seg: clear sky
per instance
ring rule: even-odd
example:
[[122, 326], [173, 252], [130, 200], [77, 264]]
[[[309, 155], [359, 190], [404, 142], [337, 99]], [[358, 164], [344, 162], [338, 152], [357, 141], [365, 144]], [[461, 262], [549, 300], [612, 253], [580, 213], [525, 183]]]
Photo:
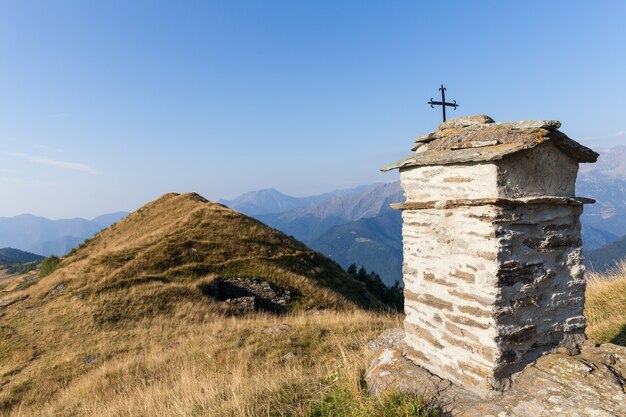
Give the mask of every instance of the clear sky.
[[374, 182], [396, 180], [396, 174], [379, 174], [379, 167], [408, 154], [414, 136], [433, 130], [440, 121], [440, 111], [425, 105], [443, 81], [448, 88], [447, 96], [462, 105], [449, 116], [486, 113], [498, 121], [546, 118], [562, 120], [564, 132], [597, 149], [626, 143], [626, 3], [622, 1], [249, 1], [107, 1], [0, 0], [0, 217], [29, 213], [55, 218], [79, 216], [88, 217], [119, 210], [132, 210], [168, 191], [196, 191], [210, 199], [229, 198], [246, 191], [272, 187], [297, 197]]

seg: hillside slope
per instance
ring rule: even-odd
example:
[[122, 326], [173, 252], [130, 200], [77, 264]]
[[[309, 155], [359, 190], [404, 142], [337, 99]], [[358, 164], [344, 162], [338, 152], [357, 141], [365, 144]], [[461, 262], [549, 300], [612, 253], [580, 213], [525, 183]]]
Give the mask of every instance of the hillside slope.
[[[209, 202], [197, 194], [192, 193], [180, 195], [172, 193], [152, 202], [141, 208], [127, 218], [105, 230], [86, 242], [62, 261], [61, 268], [39, 285], [35, 286], [33, 296], [43, 296], [51, 282], [63, 282], [69, 289], [65, 292], [96, 297], [91, 305], [97, 305], [99, 300], [115, 296], [117, 301], [135, 291], [132, 297], [144, 296], [148, 287], [164, 291], [162, 303], [169, 303], [187, 293], [188, 299], [207, 298], [197, 288], [188, 286], [201, 278], [207, 282], [219, 275], [230, 277], [258, 277], [276, 284], [295, 289], [299, 295], [297, 308], [315, 307], [340, 308], [371, 305], [377, 302], [362, 291], [362, 285], [349, 277], [337, 264], [309, 249], [299, 242], [251, 218], [218, 204]], [[111, 311], [110, 307], [103, 306], [103, 310]]]
[[35, 406], [54, 398], [64, 386], [89, 371], [91, 362], [106, 363], [155, 343], [168, 344], [167, 338], [174, 338], [231, 315], [242, 315], [242, 305], [232, 301], [250, 301], [251, 296], [222, 298], [210, 289], [219, 279], [231, 279], [224, 291], [229, 294], [240, 281], [250, 282], [267, 292], [277, 292], [289, 300], [282, 306], [287, 311], [358, 311], [360, 306], [382, 306], [364, 287], [332, 261], [312, 251], [299, 242], [246, 216], [217, 204], [208, 202], [196, 194], [168, 194], [136, 211], [122, 221], [103, 231], [61, 261], [59, 270], [31, 285], [0, 294], [0, 387], [0, 415], [8, 413], [16, 406]]

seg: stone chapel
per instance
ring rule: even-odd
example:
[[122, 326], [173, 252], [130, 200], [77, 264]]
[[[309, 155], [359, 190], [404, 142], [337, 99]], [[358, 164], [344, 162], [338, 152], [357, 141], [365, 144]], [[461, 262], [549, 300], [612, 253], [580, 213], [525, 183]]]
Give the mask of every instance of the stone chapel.
[[485, 115], [447, 120], [435, 132], [416, 138], [412, 156], [385, 167], [384, 171], [399, 169], [406, 202], [394, 204], [394, 208], [402, 210], [405, 300], [405, 353], [411, 360], [435, 374], [485, 397], [490, 391], [505, 389], [513, 376], [542, 355], [560, 350], [577, 350], [585, 339], [586, 322], [583, 312], [585, 288], [580, 219], [584, 204], [593, 203], [591, 199], [576, 196], [575, 187], [579, 163], [596, 162], [598, 154], [574, 141], [558, 130], [561, 123], [553, 120], [525, 121], [498, 123]]

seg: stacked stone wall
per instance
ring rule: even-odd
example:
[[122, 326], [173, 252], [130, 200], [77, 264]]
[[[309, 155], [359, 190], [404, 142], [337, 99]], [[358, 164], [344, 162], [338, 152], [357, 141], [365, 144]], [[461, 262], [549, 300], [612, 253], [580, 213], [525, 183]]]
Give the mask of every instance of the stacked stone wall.
[[447, 199], [465, 199], [474, 198], [478, 195], [484, 198], [491, 197], [498, 197], [497, 172], [497, 166], [492, 163], [479, 163], [477, 164], [465, 164], [438, 166], [426, 166], [416, 167], [402, 172], [401, 179], [401, 184], [404, 190], [407, 202], [436, 201]]
[[584, 340], [585, 318], [583, 313], [585, 289], [584, 268], [582, 264], [582, 246], [579, 217], [582, 212], [582, 206], [524, 206], [502, 210], [501, 216], [505, 221], [494, 220], [499, 243], [497, 282], [498, 293], [494, 314], [498, 328], [497, 340], [502, 359], [495, 375], [505, 377], [519, 371], [543, 354], [560, 345], [575, 350]]
[[[581, 255], [580, 224], [581, 205], [551, 204], [550, 197], [573, 196], [577, 164], [550, 145], [497, 162], [415, 167], [401, 171], [401, 182], [407, 201], [403, 215], [406, 350], [407, 356], [433, 373], [482, 394], [505, 387], [511, 376], [545, 353], [562, 346], [574, 349], [584, 340], [585, 321], [583, 313], [585, 283]], [[506, 205], [485, 203], [468, 204], [468, 200], [518, 198], [522, 200], [507, 200]], [[547, 197], [539, 204], [529, 205], [523, 198], [531, 196]], [[421, 205], [423, 209], [412, 209], [410, 203], [435, 203]], [[552, 158], [561, 166], [544, 167]], [[526, 179], [524, 172], [535, 176]]]
[[497, 162], [498, 170], [497, 180], [499, 196], [512, 198], [536, 196], [565, 196], [574, 197], [578, 164], [551, 143], [544, 143], [534, 148]]
[[498, 246], [493, 225], [485, 220], [497, 216], [498, 209], [491, 206], [469, 208], [447, 209], [407, 210], [403, 211], [403, 222], [405, 295], [405, 325], [408, 356], [420, 365], [438, 375], [463, 385], [468, 385], [481, 389], [494, 374], [498, 360], [497, 325], [493, 314], [498, 291], [496, 286]]

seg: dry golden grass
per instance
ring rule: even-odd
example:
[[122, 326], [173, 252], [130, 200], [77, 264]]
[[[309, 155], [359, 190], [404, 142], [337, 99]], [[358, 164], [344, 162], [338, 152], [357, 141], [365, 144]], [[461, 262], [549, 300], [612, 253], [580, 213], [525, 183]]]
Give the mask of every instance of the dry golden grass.
[[[261, 314], [239, 317], [227, 317], [206, 305], [199, 305], [194, 300], [181, 299], [169, 313], [103, 325], [93, 321], [83, 299], [74, 297], [65, 300], [63, 304], [46, 303], [37, 308], [38, 316], [28, 315], [25, 308], [11, 311], [11, 327], [2, 326], [0, 341], [0, 374], [3, 386], [0, 392], [0, 415], [7, 417], [28, 416], [351, 416], [384, 416], [429, 415], [415, 398], [375, 399], [363, 392], [361, 376], [371, 357], [365, 343], [386, 328], [400, 326], [402, 316], [357, 310], [327, 311], [322, 314], [299, 311], [283, 316]], [[626, 324], [626, 274], [620, 273], [611, 278], [591, 276], [587, 297], [588, 333], [597, 342], [614, 341]], [[127, 302], [140, 295], [144, 298], [160, 289], [149, 285], [130, 289]], [[290, 360], [282, 359], [291, 351], [296, 355]], [[278, 329], [283, 322], [289, 326], [283, 330]]]
[[[397, 316], [362, 311], [361, 306], [380, 306], [379, 302], [336, 264], [281, 233], [225, 207], [211, 203], [194, 194], [169, 194], [151, 203], [100, 234], [63, 259], [59, 269], [32, 286], [2, 295], [16, 302], [0, 310], [0, 416], [176, 416], [367, 415], [381, 404], [363, 393], [358, 381], [369, 357], [364, 344], [385, 328], [399, 324]], [[301, 295], [285, 316], [257, 315], [235, 317], [231, 305], [210, 300], [202, 293], [201, 286], [219, 275], [259, 277], [293, 289]], [[401, 399], [394, 408], [412, 407], [414, 416], [421, 412], [414, 399]], [[328, 404], [322, 401], [327, 391], [341, 394], [345, 401]], [[315, 414], [316, 403], [323, 408], [351, 407], [331, 414]], [[283, 322], [289, 326], [285, 332], [265, 332]], [[51, 295], [57, 284], [65, 285], [60, 293]], [[291, 360], [280, 360], [288, 352], [296, 354]]]
[[606, 274], [591, 273], [587, 274], [588, 284], [586, 295], [585, 313], [588, 320], [587, 334], [590, 338], [598, 343], [605, 343], [610, 342], [626, 346], [626, 260]]
[[[300, 313], [284, 316], [256, 315], [245, 317], [217, 318], [209, 323], [188, 325], [179, 320], [162, 318], [150, 322], [146, 321], [133, 328], [100, 333], [98, 340], [86, 341], [75, 338], [66, 340], [62, 350], [46, 360], [57, 362], [56, 372], [66, 369], [66, 378], [55, 381], [32, 380], [30, 392], [10, 409], [5, 406], [2, 416], [235, 416], [308, 416], [427, 415], [416, 399], [406, 398], [390, 403], [389, 399], [377, 399], [364, 394], [361, 376], [372, 354], [366, 348], [366, 342], [386, 328], [399, 325], [401, 317], [360, 311], [352, 312]], [[83, 364], [87, 352], [96, 357], [93, 363]], [[41, 376], [37, 361], [32, 359], [30, 366]], [[295, 355], [289, 360], [284, 357], [291, 351]]]

